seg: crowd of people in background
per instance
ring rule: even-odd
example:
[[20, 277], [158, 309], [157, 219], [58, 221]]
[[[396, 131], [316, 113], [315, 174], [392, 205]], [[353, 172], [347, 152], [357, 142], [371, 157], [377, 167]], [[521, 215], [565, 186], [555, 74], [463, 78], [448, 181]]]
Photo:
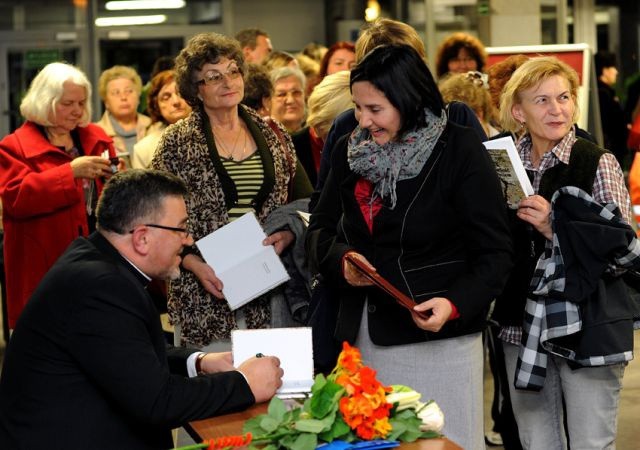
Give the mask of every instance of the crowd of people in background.
[[[176, 347], [189, 349], [181, 358], [191, 376], [234, 370], [228, 361], [231, 331], [238, 328], [269, 328], [288, 314], [285, 324], [314, 327], [318, 371], [330, 369], [338, 342], [345, 340], [357, 345], [385, 383], [406, 384], [429, 393], [441, 405], [447, 419], [443, 433], [468, 450], [503, 444], [505, 449], [613, 448], [622, 377], [633, 348], [632, 320], [640, 318], [617, 268], [622, 250], [635, 246], [634, 204], [640, 208], [640, 134], [634, 142], [633, 123], [640, 120], [640, 89], [633, 85], [624, 104], [616, 95], [617, 63], [613, 54], [603, 51], [594, 54], [603, 143], [579, 126], [577, 71], [555, 57], [514, 55], [489, 65], [484, 43], [470, 33], [454, 32], [440, 43], [432, 70], [427, 66], [425, 46], [415, 29], [404, 23], [384, 18], [364, 26], [356, 42], [339, 41], [327, 46], [311, 43], [297, 53], [275, 47], [266, 31], [250, 27], [233, 36], [204, 32], [191, 38], [179, 53], [159, 58], [144, 86], [135, 67], [116, 65], [101, 72], [97, 87], [105, 112], [92, 124], [91, 85], [81, 69], [59, 61], [45, 66], [32, 82], [19, 109], [26, 123], [0, 141], [0, 180], [9, 328], [27, 328], [14, 344], [22, 350], [38, 339], [27, 330], [42, 311], [31, 311], [21, 324], [20, 317], [31, 297], [40, 305], [48, 300], [38, 285], [53, 266], [77, 269], [73, 258], [85, 255], [100, 268], [115, 250], [143, 276], [135, 285], [160, 280]], [[276, 288], [233, 312], [224, 300], [223, 284], [193, 243], [250, 211], [268, 231], [264, 245], [273, 245], [277, 254], [302, 253], [304, 270], [287, 265], [306, 286], [301, 290]], [[117, 430], [111, 442], [140, 442], [153, 448], [155, 428], [167, 430], [193, 418], [244, 407], [274, 394], [278, 371], [249, 360], [241, 369], [247, 381], [223, 378], [239, 397], [193, 413], [166, 408], [146, 434], [136, 435], [125, 427], [149, 419], [123, 400], [123, 390], [108, 393], [128, 419], [105, 418]], [[511, 136], [535, 191], [512, 210], [505, 204], [496, 170], [481, 142]], [[566, 353], [551, 352], [528, 341], [544, 307], [578, 312], [583, 329], [557, 342]], [[139, 233], [137, 226], [180, 233], [174, 249], [181, 263], [167, 274], [145, 273], [161, 261], [142, 248], [157, 235]], [[346, 255], [374, 269], [419, 303], [413, 314], [404, 310], [357, 271]], [[106, 184], [108, 195], [141, 195], [154, 204], [153, 211], [139, 206], [120, 211], [125, 229], [112, 224], [101, 196]], [[486, 348], [494, 380], [493, 430], [484, 434], [482, 383]], [[8, 417], [19, 395], [0, 399], [0, 444], [22, 437], [25, 428]], [[15, 349], [0, 378], [0, 393], [15, 387], [29, 360], [17, 357]], [[143, 349], [158, 352], [159, 364], [145, 359], [144, 375], [169, 377], [165, 352], [154, 342]], [[78, 373], [97, 374], [103, 341], [96, 348], [74, 347], [70, 351], [98, 352], [89, 359], [79, 358]], [[277, 213], [301, 210], [312, 213], [307, 230], [282, 224]], [[118, 188], [117, 182], [161, 187], [157, 195]], [[180, 225], [137, 221], [181, 216]], [[269, 389], [260, 391], [255, 373], [268, 373]], [[620, 303], [614, 314], [603, 310], [608, 295]], [[203, 357], [216, 354], [208, 370], [195, 370]], [[600, 241], [598, 232], [614, 236], [617, 247]], [[324, 309], [323, 322], [310, 321], [314, 308]], [[46, 286], [60, 293], [69, 288], [50, 279]], [[148, 391], [144, 401], [167, 401], [167, 390], [155, 398]], [[80, 321], [92, 314], [79, 315], [63, 301], [63, 309]], [[71, 366], [77, 358], [63, 351], [58, 358]], [[566, 265], [566, 272], [550, 274], [549, 264]], [[65, 331], [61, 321], [51, 328], [57, 340]], [[186, 383], [180, 395], [205, 389]], [[585, 226], [579, 240], [571, 232], [573, 226]], [[100, 376], [100, 390], [115, 380]], [[544, 355], [533, 364], [527, 353]], [[206, 398], [222, 394], [210, 387]]]

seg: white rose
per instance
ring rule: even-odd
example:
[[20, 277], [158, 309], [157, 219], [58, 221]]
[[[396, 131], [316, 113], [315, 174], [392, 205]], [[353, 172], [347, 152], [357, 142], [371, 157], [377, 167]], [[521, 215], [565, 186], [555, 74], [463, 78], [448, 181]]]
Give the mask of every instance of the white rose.
[[386, 401], [391, 404], [398, 403], [397, 410], [398, 411], [411, 408], [415, 408], [421, 396], [421, 394], [413, 390], [409, 391], [399, 392], [392, 392], [386, 395]]
[[432, 401], [423, 406], [421, 409], [417, 410], [417, 415], [422, 421], [420, 428], [421, 431], [430, 431], [441, 432], [444, 426], [444, 415], [437, 403]]

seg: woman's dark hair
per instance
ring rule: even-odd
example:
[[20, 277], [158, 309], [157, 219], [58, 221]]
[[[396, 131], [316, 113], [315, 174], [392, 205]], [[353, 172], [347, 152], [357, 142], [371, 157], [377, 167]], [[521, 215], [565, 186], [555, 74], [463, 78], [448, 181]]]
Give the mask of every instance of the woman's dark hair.
[[216, 33], [202, 33], [196, 35], [190, 39], [177, 57], [175, 66], [176, 82], [181, 97], [192, 107], [196, 107], [201, 102], [198, 98], [198, 89], [197, 80], [194, 79], [195, 72], [201, 70], [206, 63], [217, 64], [221, 58], [227, 58], [235, 61], [242, 74], [244, 74], [244, 57], [238, 41], [232, 38]]
[[173, 70], [166, 70], [158, 73], [152, 78], [150, 88], [148, 93], [147, 108], [147, 112], [153, 122], [151, 123], [162, 122], [167, 126], [168, 124], [167, 120], [162, 116], [158, 102], [158, 96], [162, 88], [175, 80], [175, 75]]
[[596, 71], [596, 77], [598, 78], [602, 75], [602, 71], [606, 68], [611, 67], [617, 67], [617, 59], [615, 54], [611, 52], [603, 50], [599, 50], [594, 56], [595, 65]]
[[457, 58], [459, 51], [463, 48], [467, 50], [476, 63], [476, 70], [482, 72], [487, 58], [487, 54], [484, 46], [480, 40], [474, 36], [463, 32], [458, 32], [448, 36], [440, 45], [436, 57], [436, 76], [441, 77], [449, 71], [448, 66], [450, 60]]
[[262, 65], [252, 64], [250, 63], [246, 65], [246, 71], [244, 79], [245, 83], [244, 97], [242, 101], [243, 104], [252, 108], [258, 110], [263, 106], [262, 102], [264, 98], [271, 98], [273, 94], [273, 85], [267, 69]]
[[350, 87], [356, 82], [367, 81], [384, 94], [389, 101], [400, 113], [402, 124], [398, 134], [426, 125], [424, 110], [426, 107], [437, 116], [441, 116], [444, 106], [444, 102], [432, 75], [422, 58], [413, 48], [406, 45], [387, 45], [375, 47], [351, 70]]

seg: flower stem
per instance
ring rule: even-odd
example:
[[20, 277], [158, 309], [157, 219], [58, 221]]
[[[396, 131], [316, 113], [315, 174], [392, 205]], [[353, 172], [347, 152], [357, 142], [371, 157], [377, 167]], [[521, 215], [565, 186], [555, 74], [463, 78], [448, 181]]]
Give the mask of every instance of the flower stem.
[[209, 446], [209, 442], [202, 442], [204, 443], [190, 445], [177, 448], [173, 449], [176, 450], [194, 450], [206, 448]]

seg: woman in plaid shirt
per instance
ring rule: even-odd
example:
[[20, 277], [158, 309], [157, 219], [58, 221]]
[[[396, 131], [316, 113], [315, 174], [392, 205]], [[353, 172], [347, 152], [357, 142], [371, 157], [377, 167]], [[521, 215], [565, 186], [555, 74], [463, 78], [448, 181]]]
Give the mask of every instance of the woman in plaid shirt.
[[[576, 186], [592, 196], [599, 203], [616, 203], [626, 223], [631, 222], [629, 197], [621, 168], [612, 153], [576, 136], [574, 124], [578, 116], [577, 99], [578, 75], [571, 67], [554, 57], [537, 57], [529, 60], [517, 69], [505, 87], [501, 98], [500, 111], [502, 127], [516, 135], [518, 151], [531, 180], [536, 194], [521, 201], [517, 210], [510, 214], [516, 249], [516, 264], [503, 294], [497, 299], [494, 317], [501, 325], [500, 338], [504, 341], [506, 366], [510, 378], [514, 376], [521, 345], [523, 314], [533, 272], [539, 257], [552, 238], [550, 201], [553, 193], [563, 186]], [[555, 355], [547, 354], [547, 369], [543, 388], [535, 392], [516, 389], [510, 382], [511, 398], [523, 447], [527, 449], [566, 449], [568, 439], [572, 448], [614, 448], [618, 400], [625, 363], [576, 369], [576, 364]], [[567, 420], [568, 437], [562, 424], [565, 413]], [[581, 339], [579, 332], [574, 339]]]

